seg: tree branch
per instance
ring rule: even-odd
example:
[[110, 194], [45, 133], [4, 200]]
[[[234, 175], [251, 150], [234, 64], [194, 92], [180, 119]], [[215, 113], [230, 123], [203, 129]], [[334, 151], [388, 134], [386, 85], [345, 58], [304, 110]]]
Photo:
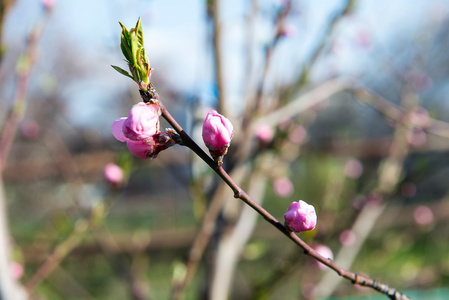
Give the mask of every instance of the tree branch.
[[190, 137], [171, 115], [161, 102], [162, 117], [176, 130], [183, 140], [183, 144], [189, 148], [214, 170], [219, 177], [231, 188], [234, 193], [234, 197], [241, 200], [252, 208], [264, 218], [265, 220], [276, 228], [287, 237], [304, 250], [304, 254], [308, 255], [332, 269], [341, 277], [349, 280], [354, 284], [369, 287], [389, 297], [390, 299], [405, 300], [412, 299], [407, 296], [390, 287], [387, 285], [359, 274], [351, 272], [340, 267], [332, 260], [322, 256], [310, 246], [301, 239], [294, 233], [286, 229], [284, 225], [257, 203], [243, 190], [238, 186], [225, 170], [209, 157]]

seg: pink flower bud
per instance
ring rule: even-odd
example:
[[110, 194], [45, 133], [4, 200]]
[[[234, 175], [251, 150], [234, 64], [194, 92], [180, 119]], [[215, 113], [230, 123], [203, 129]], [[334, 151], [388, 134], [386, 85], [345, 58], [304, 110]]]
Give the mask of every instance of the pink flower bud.
[[289, 134], [289, 137], [290, 141], [298, 145], [302, 145], [306, 141], [307, 135], [307, 131], [303, 126], [299, 125], [297, 126], [295, 126]]
[[425, 131], [421, 129], [414, 128], [414, 129], [409, 130], [406, 135], [406, 138], [410, 145], [412, 146], [419, 147], [424, 145], [427, 141], [427, 135]]
[[158, 105], [154, 104], [148, 104], [141, 102], [132, 107], [129, 114], [128, 118], [124, 121], [122, 130], [125, 137], [131, 140], [136, 141], [141, 141], [146, 139], [159, 132], [159, 109]]
[[29, 139], [33, 139], [37, 137], [39, 135], [40, 131], [40, 126], [36, 121], [32, 120], [26, 120], [21, 126], [21, 132], [23, 136]]
[[268, 143], [273, 139], [274, 133], [274, 132], [271, 126], [265, 124], [261, 124], [263, 125], [258, 126], [256, 130], [256, 135], [259, 140], [263, 143]]
[[42, 4], [46, 9], [50, 9], [55, 5], [56, 1], [57, 0], [42, 0]]
[[104, 171], [104, 176], [106, 179], [108, 181], [113, 184], [117, 184], [121, 182], [123, 180], [124, 176], [123, 170], [117, 165], [113, 163], [109, 163], [105, 166]]
[[149, 154], [148, 153], [153, 151], [154, 147], [152, 145], [148, 145], [145, 141], [133, 141], [129, 140], [125, 142], [130, 152], [135, 156], [142, 159], [146, 159], [150, 158]]
[[427, 206], [422, 205], [417, 207], [414, 212], [414, 216], [415, 222], [419, 225], [424, 226], [429, 225], [433, 222], [434, 218], [434, 216], [432, 210]]
[[18, 262], [12, 261], [9, 265], [9, 270], [11, 277], [17, 280], [21, 278], [22, 277], [24, 273], [24, 269], [23, 265]]
[[210, 152], [215, 161], [221, 162], [222, 158], [227, 152], [229, 146], [234, 133], [232, 124], [229, 120], [217, 112], [214, 110], [209, 112], [204, 122], [202, 132], [203, 140]]
[[339, 239], [342, 245], [349, 247], [353, 245], [356, 241], [357, 238], [355, 234], [352, 230], [345, 230], [340, 234]]
[[172, 129], [169, 133], [159, 132], [159, 108], [157, 104], [146, 104], [141, 102], [135, 105], [134, 105], [129, 114], [128, 118], [124, 117], [120, 118], [113, 122], [112, 127], [112, 133], [115, 138], [122, 142], [126, 142], [128, 148], [132, 154], [139, 158], [146, 159], [152, 159], [156, 158], [160, 151], [161, 151], [176, 144], [174, 131]]
[[362, 163], [359, 160], [352, 158], [346, 161], [344, 168], [344, 174], [348, 177], [352, 179], [356, 179], [360, 177], [362, 175], [363, 171], [363, 167]]
[[[126, 144], [130, 152], [137, 157], [143, 159], [152, 159], [156, 158], [161, 151], [166, 149], [176, 144], [175, 140], [173, 140], [171, 135], [164, 132], [160, 132], [142, 141], [133, 141], [125, 138]], [[116, 137], [117, 139], [121, 138], [120, 136]]]
[[366, 30], [362, 30], [358, 32], [356, 36], [356, 43], [362, 48], [368, 50], [371, 48], [372, 44], [372, 40], [370, 32], [369, 32]]
[[309, 231], [315, 228], [317, 223], [317, 218], [314, 206], [308, 204], [304, 201], [300, 200], [299, 202], [294, 202], [292, 203], [284, 216], [284, 221], [285, 227], [289, 230], [297, 232]]

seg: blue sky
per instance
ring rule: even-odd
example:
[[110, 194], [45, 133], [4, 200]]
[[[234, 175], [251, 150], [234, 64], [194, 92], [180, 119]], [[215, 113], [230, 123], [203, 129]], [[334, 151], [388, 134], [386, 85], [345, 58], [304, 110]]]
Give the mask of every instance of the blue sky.
[[[179, 92], [197, 94], [207, 101], [213, 98], [213, 68], [205, 16], [205, 1], [196, 0], [184, 1], [164, 1], [160, 0], [132, 1], [120, 0], [76, 1], [58, 0], [41, 43], [39, 62], [34, 74], [38, 79], [33, 82], [39, 88], [40, 80], [51, 75], [56, 66], [52, 62], [60, 48], [54, 46], [62, 43], [71, 50], [67, 58], [89, 69], [83, 76], [72, 81], [62, 91], [69, 102], [69, 116], [75, 124], [93, 126], [98, 120], [95, 116], [106, 110], [105, 125], [114, 115], [119, 113], [109, 101], [114, 95], [132, 86], [133, 82], [117, 73], [111, 68], [111, 64], [125, 66], [119, 51], [120, 21], [129, 28], [133, 27], [138, 17], [142, 17], [147, 51], [151, 64], [159, 78]], [[433, 18], [448, 14], [449, 0], [414, 1], [412, 6], [408, 0], [384, 1], [366, 0], [359, 2], [356, 14], [340, 24], [336, 32], [341, 46], [339, 51], [322, 60], [314, 74], [314, 80], [322, 80], [332, 67], [342, 73], [357, 76], [369, 66], [371, 53], [354, 47], [354, 38], [359, 30], [367, 30], [372, 40], [373, 48], [380, 47], [387, 49], [392, 38], [398, 35], [416, 35]], [[272, 77], [278, 81], [291, 80], [298, 71], [332, 13], [344, 3], [338, 0], [321, 1], [294, 1], [300, 9], [298, 14], [287, 21], [296, 28], [296, 35], [282, 40], [273, 60]], [[245, 79], [251, 73], [245, 69], [244, 52], [246, 44], [245, 25], [249, 5], [247, 1], [222, 1], [221, 21], [223, 25], [224, 67], [226, 90], [232, 101], [241, 102]], [[5, 43], [9, 49], [23, 49], [25, 35], [44, 12], [38, 0], [17, 0], [16, 4], [7, 17], [4, 30]], [[254, 40], [258, 45], [268, 41], [273, 33], [268, 20], [259, 17], [254, 32]], [[265, 0], [259, 2], [267, 11], [276, 6], [279, 0]], [[256, 51], [252, 57], [257, 66], [262, 59], [261, 51]], [[17, 50], [6, 55], [12, 62], [17, 56]]]

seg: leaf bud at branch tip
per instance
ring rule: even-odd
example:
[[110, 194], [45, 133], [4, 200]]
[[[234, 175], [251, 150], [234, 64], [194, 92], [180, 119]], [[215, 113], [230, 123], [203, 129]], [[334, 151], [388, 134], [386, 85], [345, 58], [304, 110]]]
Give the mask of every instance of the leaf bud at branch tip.
[[130, 75], [126, 70], [116, 66], [111, 66], [118, 72], [134, 80], [138, 85], [140, 90], [146, 92], [150, 89], [151, 74], [153, 69], [150, 66], [150, 64], [144, 48], [143, 30], [142, 28], [141, 19], [139, 18], [135, 27], [128, 30], [123, 24], [119, 22], [120, 26], [122, 27], [121, 40], [120, 46], [131, 73]]

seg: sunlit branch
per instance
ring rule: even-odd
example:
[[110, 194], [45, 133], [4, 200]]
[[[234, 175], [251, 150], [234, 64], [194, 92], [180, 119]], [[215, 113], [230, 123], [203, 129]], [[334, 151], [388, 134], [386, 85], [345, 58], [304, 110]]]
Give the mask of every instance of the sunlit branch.
[[239, 187], [223, 168], [210, 158], [190, 137], [171, 115], [161, 102], [162, 117], [176, 130], [183, 140], [183, 145], [188, 147], [213, 169], [218, 176], [231, 188], [234, 193], [234, 197], [240, 199], [252, 208], [264, 218], [269, 223], [278, 229], [278, 230], [303, 249], [305, 254], [310, 256], [332, 269], [341, 277], [349, 280], [354, 284], [369, 287], [381, 293], [386, 295], [391, 299], [398, 299], [405, 300], [410, 298], [385, 284], [379, 282], [362, 275], [348, 271], [340, 267], [332, 260], [321, 255], [301, 239], [294, 233], [286, 229], [284, 225], [257, 203], [243, 190]]

